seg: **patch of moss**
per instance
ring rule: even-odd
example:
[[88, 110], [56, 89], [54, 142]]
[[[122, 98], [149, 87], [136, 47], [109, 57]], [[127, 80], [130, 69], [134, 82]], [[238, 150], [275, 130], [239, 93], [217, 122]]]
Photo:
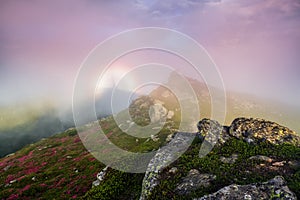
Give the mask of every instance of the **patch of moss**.
[[122, 200], [123, 199], [139, 199], [144, 174], [135, 174], [112, 170], [112, 171], [107, 174], [106, 179], [101, 182], [99, 186], [93, 188], [87, 192], [83, 199], [99, 199], [103, 200], [118, 199]]

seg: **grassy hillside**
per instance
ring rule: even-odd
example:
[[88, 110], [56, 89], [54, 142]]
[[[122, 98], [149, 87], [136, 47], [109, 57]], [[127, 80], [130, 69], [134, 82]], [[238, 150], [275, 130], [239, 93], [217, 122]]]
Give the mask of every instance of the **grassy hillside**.
[[[74, 198], [93, 199], [139, 199], [142, 189], [144, 174], [132, 174], [109, 169], [107, 174], [97, 187], [92, 188], [92, 184], [96, 179], [96, 174], [106, 167], [94, 158], [83, 145], [75, 129], [70, 129], [64, 132], [25, 147], [11, 156], [0, 159], [0, 199], [70, 199]], [[211, 193], [231, 183], [244, 184], [265, 181], [277, 175], [282, 175], [288, 183], [288, 187], [299, 197], [300, 185], [300, 148], [289, 144], [274, 145], [264, 141], [256, 145], [250, 144], [240, 139], [233, 137], [220, 146], [215, 146], [213, 150], [203, 158], [198, 157], [200, 147], [203, 141], [198, 136], [189, 148], [179, 159], [163, 170], [160, 174], [160, 184], [151, 192], [150, 199], [189, 199]], [[147, 152], [157, 149], [166, 144], [177, 127], [176, 123], [179, 113], [174, 106], [176, 102], [170, 104], [164, 103], [168, 110], [175, 110], [173, 119], [168, 119], [162, 130], [158, 134], [156, 138], [149, 138], [139, 139], [122, 132], [111, 116], [103, 119], [99, 122], [109, 140], [121, 148], [133, 152]], [[201, 173], [212, 174], [216, 177], [209, 187], [199, 187], [182, 196], [176, 189], [182, 182], [191, 170], [197, 170]], [[148, 97], [143, 97], [134, 101], [129, 110], [133, 119], [143, 126], [149, 124], [150, 120], [147, 110], [155, 103], [155, 99]], [[80, 128], [85, 135], [95, 131], [90, 123]], [[268, 156], [272, 161], [251, 160], [250, 157], [259, 155]], [[237, 157], [235, 162], [223, 162], [229, 159], [236, 153]]]
[[[69, 130], [25, 147], [11, 156], [0, 159], [0, 169], [1, 173], [0, 180], [0, 199], [30, 199], [34, 198], [51, 199], [66, 199], [82, 197], [91, 187], [93, 182], [96, 178], [97, 173], [102, 170], [105, 166], [95, 159], [86, 149], [83, 145], [75, 129], [69, 129]], [[108, 138], [119, 147], [134, 152], [144, 152], [151, 151], [158, 148], [166, 143], [165, 139], [171, 132], [170, 128], [164, 128], [160, 133], [157, 142], [147, 138], [136, 140], [136, 138], [123, 133], [114, 121], [111, 116], [99, 121]], [[136, 195], [139, 195], [143, 173], [138, 175], [122, 173], [111, 169], [109, 185], [104, 186], [106, 196], [118, 194], [126, 199], [131, 194], [131, 190], [128, 190], [128, 180], [133, 180], [132, 184], [136, 191]], [[89, 124], [80, 128], [87, 133], [93, 129]], [[144, 119], [140, 119], [140, 123], [145, 123], [149, 117], [146, 114]], [[120, 184], [116, 184], [116, 180], [121, 181]], [[130, 111], [135, 112], [134, 108]]]

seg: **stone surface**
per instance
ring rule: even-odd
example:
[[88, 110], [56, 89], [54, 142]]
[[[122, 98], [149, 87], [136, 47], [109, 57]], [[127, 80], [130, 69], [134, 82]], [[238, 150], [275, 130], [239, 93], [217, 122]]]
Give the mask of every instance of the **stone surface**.
[[229, 157], [227, 157], [221, 156], [220, 158], [221, 162], [231, 164], [235, 163], [235, 162], [238, 158], [238, 154], [233, 154]]
[[257, 156], [253, 156], [248, 159], [253, 160], [257, 160], [265, 162], [269, 162], [269, 163], [273, 161], [273, 159], [269, 157], [261, 155], [255, 155]]
[[293, 131], [276, 123], [268, 121], [262, 119], [246, 118], [236, 118], [232, 123], [229, 129], [229, 134], [237, 138], [243, 139], [249, 143], [254, 143], [256, 144], [260, 142], [267, 141], [273, 144], [281, 144], [285, 143], [300, 146], [300, 136]]
[[177, 173], [178, 169], [175, 167], [173, 167], [167, 172], [173, 174]]
[[107, 173], [110, 168], [107, 166], [102, 170], [102, 171], [97, 174], [97, 180], [92, 183], [92, 187], [94, 187], [100, 185], [100, 184], [104, 179]]
[[142, 190], [140, 198], [140, 200], [143, 200], [148, 198], [155, 187], [160, 183], [161, 173], [164, 168], [165, 167], [180, 156], [181, 153], [185, 152], [187, 148], [194, 138], [194, 136], [191, 136], [191, 133], [176, 133], [174, 137], [168, 144], [168, 145], [163, 147], [159, 149], [154, 157], [150, 161], [145, 174], [142, 185]]
[[[227, 142], [230, 138], [236, 138], [257, 145], [264, 141], [274, 144], [282, 144], [286, 143], [298, 146], [300, 142], [299, 136], [294, 132], [286, 128], [275, 123], [259, 119], [245, 118], [238, 118], [232, 122], [231, 126], [222, 126], [217, 121], [206, 119], [201, 120], [197, 125], [199, 132], [195, 134], [202, 141], [213, 145], [215, 144], [221, 146]], [[270, 199], [274, 198], [291, 199], [296, 199], [295, 195], [289, 189], [281, 176], [278, 176], [273, 179], [264, 183], [255, 183], [247, 185], [238, 185], [234, 184], [223, 188], [213, 194], [205, 196], [199, 199]], [[140, 199], [146, 199], [151, 196], [152, 191], [159, 185], [162, 178], [164, 177], [162, 173], [164, 168], [168, 162], [174, 158], [192, 138], [186, 133], [177, 133], [167, 138], [169, 146], [159, 149], [150, 162], [143, 181], [142, 191]], [[191, 169], [188, 174], [177, 183], [173, 193], [179, 195], [188, 195], [193, 191], [203, 187], [208, 187], [216, 177], [214, 174], [202, 174], [196, 169]], [[284, 161], [262, 155], [257, 155], [249, 158], [251, 160], [257, 160], [263, 162], [254, 170], [270, 170], [274, 171], [283, 170], [285, 166], [292, 166], [299, 167], [299, 161]], [[234, 153], [228, 157], [221, 156], [220, 160], [224, 163], [234, 164], [240, 155]], [[179, 170], [175, 167], [167, 171], [167, 177], [176, 174]]]
[[199, 122], [198, 121], [197, 127], [199, 132], [198, 133], [198, 137], [203, 140], [205, 137], [205, 140], [211, 144], [224, 144], [230, 137], [228, 134], [227, 127], [224, 127], [221, 125], [216, 121], [214, 120], [204, 119]]
[[268, 181], [269, 182], [251, 184], [247, 185], [235, 185], [235, 184], [227, 186], [212, 194], [207, 195], [200, 198], [194, 200], [221, 200], [242, 199], [250, 199], [254, 200], [259, 199], [279, 199], [292, 200], [296, 200], [297, 198], [294, 193], [290, 191], [290, 190], [286, 185], [286, 183], [282, 176], [276, 176], [276, 177]]
[[169, 134], [166, 139], [166, 142], [169, 142], [173, 139], [174, 135], [175, 134]]
[[207, 174], [200, 174], [198, 170], [194, 169], [191, 169], [188, 174], [178, 186], [176, 187], [175, 192], [176, 192], [181, 195], [185, 195], [190, 193], [190, 192], [195, 190], [199, 188], [200, 187], [207, 187], [211, 185], [211, 181], [215, 180], [216, 178], [216, 176], [215, 175]]

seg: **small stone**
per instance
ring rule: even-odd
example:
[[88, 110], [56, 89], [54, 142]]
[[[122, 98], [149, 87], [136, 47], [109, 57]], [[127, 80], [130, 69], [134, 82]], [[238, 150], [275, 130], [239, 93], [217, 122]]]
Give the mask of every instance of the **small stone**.
[[168, 110], [167, 119], [172, 119], [174, 115], [174, 111], [170, 110], [169, 112]]
[[276, 195], [280, 194], [281, 190], [279, 189], [277, 190], [275, 190], [275, 194], [278, 194]]
[[255, 155], [257, 156], [253, 156], [248, 159], [253, 160], [258, 160], [271, 163], [273, 160], [274, 159], [269, 158], [271, 157], [260, 155]]
[[172, 167], [168, 172], [174, 174], [179, 170], [175, 167]]
[[174, 135], [175, 134], [169, 134], [166, 139], [166, 142], [168, 142], [172, 140]]
[[6, 157], [10, 157], [15, 155], [15, 153], [12, 153], [5, 156]]
[[221, 162], [229, 164], [231, 164], [236, 163], [234, 162], [238, 159], [238, 155], [237, 154], [233, 154], [229, 157], [225, 157], [221, 156], [220, 158]]
[[98, 180], [94, 181], [93, 180], [92, 187], [94, 187], [100, 185], [100, 181]]
[[252, 199], [251, 195], [247, 194], [244, 196], [244, 199], [247, 200], [251, 200]]
[[283, 165], [287, 162], [286, 161], [282, 161], [280, 162], [276, 162], [272, 163], [273, 166], [277, 166], [280, 167], [285, 166]]
[[151, 135], [151, 139], [155, 142], [159, 141], [159, 137], [158, 139], [157, 135]]
[[254, 142], [254, 140], [250, 138], [245, 138], [244, 140], [249, 144], [253, 144]]
[[237, 185], [233, 185], [232, 188], [234, 191], [238, 191], [238, 189]]
[[6, 171], [12, 166], [8, 165], [2, 170]]

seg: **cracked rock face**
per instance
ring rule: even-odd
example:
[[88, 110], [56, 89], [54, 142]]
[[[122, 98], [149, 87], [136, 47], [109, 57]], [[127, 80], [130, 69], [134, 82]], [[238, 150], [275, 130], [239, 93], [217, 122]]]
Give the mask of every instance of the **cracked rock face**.
[[258, 183], [246, 185], [235, 185], [235, 184], [227, 186], [212, 194], [204, 196], [194, 200], [221, 200], [242, 199], [246, 199], [250, 200], [250, 199], [254, 200], [259, 199], [279, 199], [292, 200], [296, 200], [297, 198], [294, 193], [290, 191], [286, 184], [285, 180], [280, 176], [276, 176], [276, 177], [266, 182], [262, 183]]
[[269, 142], [273, 144], [282, 144], [286, 143], [298, 146], [300, 146], [300, 137], [293, 131], [276, 123], [268, 121], [262, 119], [244, 118], [236, 118], [232, 123], [229, 129], [229, 134], [237, 138], [242, 139], [247, 142], [256, 144], [260, 142], [265, 141]]

